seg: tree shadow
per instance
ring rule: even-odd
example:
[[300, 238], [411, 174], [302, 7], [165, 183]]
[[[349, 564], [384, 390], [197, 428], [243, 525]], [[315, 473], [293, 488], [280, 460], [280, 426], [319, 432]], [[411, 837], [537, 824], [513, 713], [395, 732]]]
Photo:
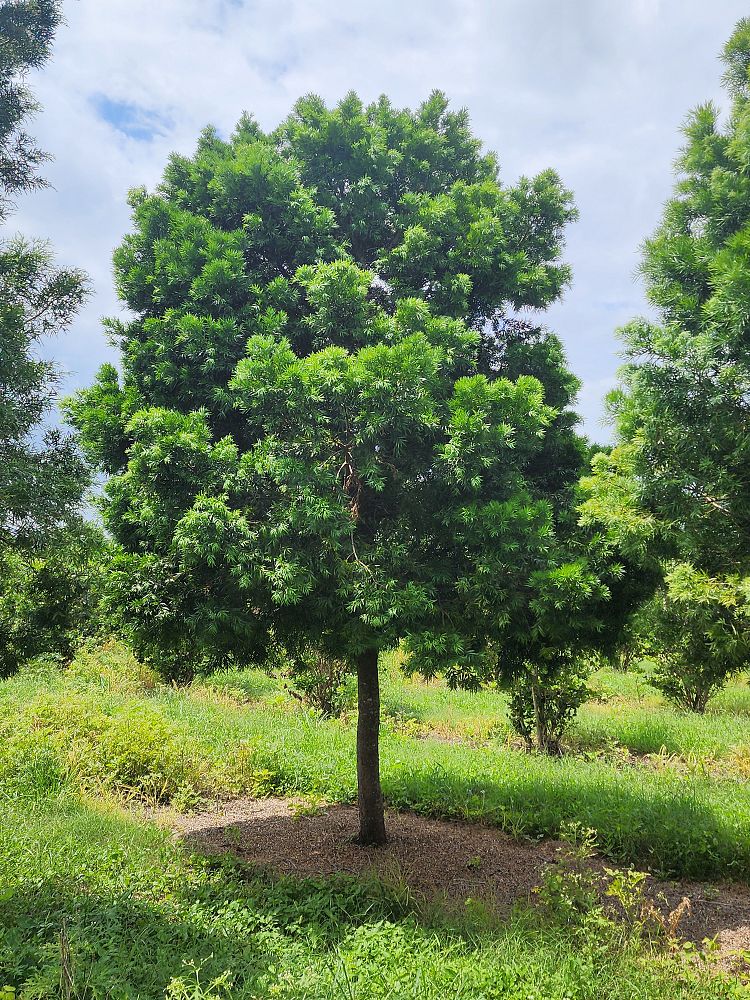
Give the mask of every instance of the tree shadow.
[[594, 830], [601, 853], [618, 863], [634, 863], [663, 876], [704, 879], [725, 878], [747, 879], [750, 875], [750, 830], [744, 820], [748, 811], [738, 802], [736, 809], [726, 808], [721, 800], [712, 802], [697, 791], [697, 784], [676, 779], [660, 781], [653, 775], [640, 773], [638, 765], [603, 775], [601, 769], [568, 759], [529, 758], [527, 767], [517, 757], [512, 764], [499, 765], [497, 778], [481, 775], [481, 765], [468, 777], [461, 762], [452, 762], [446, 754], [439, 763], [427, 762], [420, 767], [404, 764], [384, 769], [383, 786], [387, 800], [396, 807], [410, 809], [424, 815], [482, 821], [517, 836], [535, 838], [558, 835], [564, 823], [577, 822]]
[[[487, 823], [494, 817], [486, 816], [484, 823], [439, 819], [404, 811], [388, 813], [389, 844], [384, 848], [362, 848], [351, 842], [357, 828], [357, 812], [353, 806], [330, 806], [318, 815], [295, 817], [284, 800], [264, 800], [202, 818], [183, 835], [188, 849], [211, 855], [229, 853], [255, 865], [294, 876], [334, 876], [341, 873], [363, 879], [371, 886], [384, 882], [385, 890], [408, 906], [411, 899], [418, 914], [434, 918], [436, 905], [443, 918], [461, 927], [467, 899], [480, 900], [494, 920], [504, 920], [516, 906], [533, 900], [533, 889], [542, 881], [544, 870], [557, 861], [561, 842], [549, 839], [514, 838]], [[678, 933], [697, 943], [726, 929], [750, 928], [750, 891], [743, 886], [722, 885], [720, 891], [699, 883], [650, 880], [649, 891], [666, 917], [688, 894], [692, 907], [681, 922]], [[685, 806], [674, 808], [670, 822], [690, 824], [703, 836], [720, 838], [721, 828], [708, 816]], [[647, 808], [639, 801], [640, 815], [646, 826], [644, 836], [654, 836], [653, 824], [658, 821], [663, 804], [652, 800]], [[599, 856], [591, 862], [599, 870], [607, 863]], [[488, 801], [493, 787], [488, 783], [483, 790]], [[632, 813], [636, 794], [624, 808]], [[644, 841], [646, 852], [652, 847]]]
[[[40, 881], [15, 895], [5, 892], [0, 903], [0, 982], [42, 996], [58, 996], [62, 962], [66, 965], [73, 997], [163, 998], [172, 979], [186, 978], [195, 988], [196, 975], [203, 988], [229, 970], [236, 990], [247, 996], [264, 995], [281, 970], [276, 964], [288, 954], [297, 958], [307, 949], [319, 959], [335, 961], [337, 945], [359, 925], [403, 917], [402, 905], [385, 890], [350, 879], [307, 880], [273, 877], [244, 867], [229, 859], [188, 858], [188, 881], [166, 889], [161, 898], [147, 899], [115, 876], [109, 891], [81, 882]], [[224, 996], [221, 991], [204, 995]]]
[[556, 843], [521, 842], [481, 824], [428, 819], [408, 811], [387, 811], [388, 843], [383, 847], [360, 846], [356, 841], [358, 815], [355, 806], [331, 804], [312, 815], [298, 815], [286, 799], [257, 800], [241, 800], [217, 812], [181, 821], [182, 839], [187, 848], [213, 857], [227, 852], [267, 871], [298, 877], [329, 877], [343, 874], [364, 879], [366, 884], [382, 886], [393, 902], [400, 901], [408, 907], [410, 898], [419, 909], [438, 900], [448, 910], [464, 911], [467, 898], [484, 898], [496, 916], [507, 915], [516, 903], [528, 899], [545, 865], [554, 859]]

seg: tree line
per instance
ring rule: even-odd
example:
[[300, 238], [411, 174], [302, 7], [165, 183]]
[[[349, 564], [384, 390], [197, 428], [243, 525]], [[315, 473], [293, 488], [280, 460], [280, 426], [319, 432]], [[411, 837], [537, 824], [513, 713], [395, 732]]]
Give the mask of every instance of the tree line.
[[[509, 690], [511, 721], [531, 748], [559, 753], [565, 724], [588, 695], [588, 676], [596, 659], [649, 662], [652, 682], [678, 706], [697, 711], [748, 658], [748, 420], [750, 413], [750, 75], [750, 21], [740, 21], [724, 51], [727, 122], [711, 104], [697, 108], [687, 121], [675, 188], [655, 235], [644, 243], [642, 275], [657, 321], [635, 320], [621, 331], [628, 358], [608, 403], [617, 435], [614, 447], [599, 448], [580, 433], [574, 407], [579, 384], [542, 315], [572, 281], [562, 257], [566, 226], [577, 217], [572, 194], [552, 169], [507, 186], [462, 112], [437, 91], [415, 110], [396, 108], [384, 97], [366, 106], [352, 92], [333, 108], [309, 95], [270, 133], [245, 114], [227, 139], [207, 127], [192, 157], [171, 155], [156, 189], [131, 191], [132, 228], [114, 254], [115, 283], [128, 318], [106, 321], [106, 332], [120, 347], [120, 364], [102, 366], [93, 385], [62, 402], [68, 428], [42, 430], [56, 396], [57, 369], [35, 355], [39, 341], [70, 326], [89, 289], [82, 272], [57, 267], [48, 246], [8, 236], [0, 248], [0, 675], [43, 653], [67, 659], [84, 636], [115, 631], [168, 679], [179, 683], [231, 663], [285, 664], [302, 693], [330, 712], [343, 671], [357, 674], [357, 765], [362, 843], [386, 840], [378, 762], [379, 652], [399, 645], [407, 670], [471, 689], [490, 683]], [[47, 60], [62, 11], [54, 0], [8, 0], [0, 4], [0, 220], [6, 226], [16, 194], [38, 187], [44, 155], [24, 129], [36, 106], [25, 77]], [[99, 523], [84, 516], [82, 505], [94, 473], [105, 476]]]

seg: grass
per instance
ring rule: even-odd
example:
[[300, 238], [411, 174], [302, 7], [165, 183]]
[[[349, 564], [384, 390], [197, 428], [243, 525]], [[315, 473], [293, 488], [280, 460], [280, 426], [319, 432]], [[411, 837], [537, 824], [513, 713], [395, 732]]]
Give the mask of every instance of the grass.
[[466, 919], [454, 928], [434, 914], [420, 917], [397, 890], [344, 878], [324, 880], [270, 879], [228, 861], [212, 862], [182, 853], [161, 830], [110, 805], [63, 791], [39, 799], [4, 801], [0, 843], [0, 986], [12, 986], [18, 998], [59, 998], [62, 966], [70, 997], [144, 999], [157, 998], [343, 998], [437, 998], [515, 1000], [657, 1000], [740, 998], [737, 985], [711, 976], [669, 956], [649, 952], [638, 941], [619, 941], [606, 926], [584, 932], [538, 922], [521, 910], [500, 928], [468, 908]]
[[[277, 793], [313, 793], [334, 801], [353, 801], [356, 791], [352, 719], [321, 721], [256, 672], [241, 671], [187, 691], [158, 685], [148, 675], [134, 676], [123, 651], [116, 648], [82, 656], [70, 671], [27, 672], [0, 685], [0, 735], [5, 735], [0, 774], [9, 796], [20, 773], [27, 785], [40, 784], [43, 794], [60, 787], [113, 791], [151, 801], [172, 799], [181, 808], [197, 804], [201, 797]], [[614, 753], [571, 754], [557, 761], [508, 746], [502, 737], [478, 742], [458, 735], [487, 718], [501, 697], [496, 693], [453, 693], [438, 685], [400, 680], [386, 663], [386, 715], [381, 744], [382, 781], [389, 803], [428, 815], [486, 821], [520, 837], [555, 836], [572, 819], [595, 829], [601, 850], [617, 863], [635, 864], [665, 876], [750, 879], [750, 798], [746, 776], [727, 769], [717, 777], [714, 758], [660, 756], [657, 761]], [[573, 734], [573, 742], [589, 747], [631, 736], [633, 748], [670, 747], [663, 737], [684, 725], [688, 732], [680, 745], [744, 759], [743, 727], [719, 712], [699, 720], [676, 715], [664, 706], [640, 708], [622, 694], [613, 694], [609, 702], [590, 705]], [[420, 706], [422, 730], [416, 736], [407, 717], [391, 712], [399, 694], [400, 704]], [[443, 735], [449, 727], [456, 741], [420, 737], [439, 721]], [[497, 713], [492, 725], [503, 725]]]
[[[745, 751], [750, 758], [750, 686], [745, 676], [732, 680], [701, 717], [672, 709], [641, 674], [599, 670], [593, 675], [591, 683], [599, 698], [583, 706], [569, 733], [569, 743], [577, 750], [596, 751], [621, 747], [638, 754], [696, 755], [733, 758]], [[381, 700], [387, 722], [404, 733], [468, 742], [512, 741], [513, 737], [506, 715], [507, 699], [502, 692], [490, 689], [477, 692], [451, 691], [442, 681], [405, 678], [400, 672], [396, 653], [382, 656], [383, 674]], [[285, 703], [284, 684], [255, 669], [224, 671], [207, 680], [209, 687], [233, 700], [251, 702], [272, 707]]]
[[[521, 907], [503, 924], [471, 900], [461, 920], [438, 910], [417, 909], [402, 886], [350, 880], [273, 879], [232, 862], [201, 859], [174, 845], [166, 831], [122, 808], [122, 795], [189, 806], [199, 795], [304, 791], [346, 801], [354, 796], [352, 720], [322, 722], [300, 707], [280, 683], [251, 670], [226, 673], [185, 691], [161, 686], [121, 648], [114, 646], [82, 654], [67, 672], [38, 665], [0, 685], [0, 997], [33, 1000], [62, 997], [125, 1000], [257, 1000], [272, 997], [355, 1000], [449, 997], [469, 1000], [735, 1000], [748, 994], [740, 984], [649, 945], [597, 916], [572, 927], [541, 919], [538, 912]], [[388, 800], [426, 813], [477, 818], [529, 836], [554, 832], [570, 817], [596, 827], [600, 841], [615, 858], [709, 875], [750, 872], [750, 816], [744, 784], [599, 758], [547, 760], [505, 746], [497, 692], [469, 695], [400, 678], [386, 661], [383, 775]], [[415, 725], [458, 742], [420, 737]]]

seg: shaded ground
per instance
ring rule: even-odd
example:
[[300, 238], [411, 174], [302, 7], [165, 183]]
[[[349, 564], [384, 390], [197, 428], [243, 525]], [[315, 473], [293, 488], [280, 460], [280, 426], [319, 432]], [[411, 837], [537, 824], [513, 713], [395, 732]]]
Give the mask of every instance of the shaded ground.
[[197, 815], [169, 814], [167, 819], [188, 846], [203, 853], [233, 852], [246, 861], [281, 873], [305, 877], [341, 873], [353, 875], [374, 874], [389, 879], [400, 878], [420, 897], [465, 901], [468, 897], [492, 899], [503, 913], [517, 900], [526, 897], [539, 879], [541, 867], [555, 859], [556, 842], [546, 841], [539, 844], [517, 841], [489, 828], [466, 823], [432, 820], [405, 812], [389, 812], [387, 819], [389, 842], [385, 848], [362, 847], [352, 841], [358, 830], [357, 808], [350, 806], [329, 806], [317, 816], [294, 816], [287, 799], [271, 798], [259, 800], [237, 799], [214, 811]]
[[[516, 901], [528, 899], [545, 866], [555, 861], [561, 842], [550, 840], [535, 842], [516, 840], [501, 831], [477, 824], [431, 819], [404, 812], [388, 814], [389, 844], [384, 848], [364, 848], [352, 842], [357, 830], [357, 809], [352, 806], [328, 806], [317, 815], [295, 815], [294, 800], [271, 798], [258, 800], [238, 799], [201, 814], [186, 815], [164, 810], [159, 818], [169, 824], [188, 847], [205, 854], [232, 852], [247, 862], [280, 873], [304, 877], [342, 873], [353, 875], [372, 874], [404, 882], [417, 897], [463, 906], [469, 897], [485, 900], [502, 916]], [[665, 913], [677, 906], [685, 895], [691, 900], [690, 912], [680, 921], [678, 934], [699, 944], [705, 938], [716, 938], [723, 958], [737, 953], [741, 965], [750, 953], [750, 888], [740, 885], [650, 881], [650, 894]]]

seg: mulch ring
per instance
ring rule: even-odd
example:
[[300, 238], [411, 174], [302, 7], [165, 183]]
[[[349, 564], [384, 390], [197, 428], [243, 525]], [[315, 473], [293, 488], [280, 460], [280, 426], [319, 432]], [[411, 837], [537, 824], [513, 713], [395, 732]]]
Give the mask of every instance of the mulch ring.
[[[372, 875], [406, 884], [413, 896], [463, 908], [468, 897], [486, 901], [499, 916], [506, 916], [515, 902], [530, 899], [545, 867], [556, 861], [563, 842], [549, 839], [536, 842], [515, 839], [501, 831], [476, 823], [431, 819], [411, 813], [389, 811], [387, 818], [389, 842], [384, 848], [361, 847], [354, 842], [359, 822], [355, 806], [329, 805], [312, 815], [300, 814], [293, 800], [279, 798], [253, 799], [240, 798], [199, 814], [182, 814], [169, 810], [159, 810], [158, 818], [172, 828], [179, 839], [191, 850], [208, 855], [231, 853], [250, 864], [280, 874], [309, 877], [345, 874], [353, 876]], [[695, 882], [665, 882], [649, 879], [649, 895], [664, 914], [675, 909], [686, 895], [691, 907], [679, 922], [678, 936], [699, 945], [705, 938], [717, 939], [720, 965], [739, 971], [750, 966], [750, 887], [726, 882], [716, 886]], [[592, 858], [591, 865], [600, 870], [604, 862]]]

